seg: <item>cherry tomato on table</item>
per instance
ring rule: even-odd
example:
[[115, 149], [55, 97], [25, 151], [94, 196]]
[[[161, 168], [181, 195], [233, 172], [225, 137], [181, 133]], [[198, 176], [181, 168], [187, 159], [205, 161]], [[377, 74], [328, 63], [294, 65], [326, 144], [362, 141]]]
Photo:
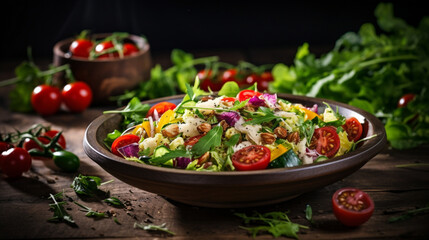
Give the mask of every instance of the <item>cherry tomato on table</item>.
[[18, 147], [16, 147], [3, 152], [0, 157], [0, 165], [3, 172], [4, 173], [9, 177], [13, 178], [21, 176], [23, 172], [25, 172], [29, 170], [31, 166], [32, 159], [28, 152], [22, 148]]
[[126, 134], [117, 138], [112, 144], [111, 148], [111, 152], [116, 155], [122, 157], [122, 156], [118, 150], [120, 148], [129, 145], [133, 143], [137, 143], [140, 141], [140, 137], [137, 136], [133, 134]]
[[238, 171], [243, 171], [258, 170], [265, 169], [268, 165], [270, 161], [271, 155], [271, 151], [267, 147], [259, 145], [252, 145], [241, 149], [233, 154], [231, 159], [234, 166]]
[[163, 113], [164, 113], [169, 110], [173, 110], [177, 107], [176, 106], [174, 103], [168, 102], [160, 102], [151, 107], [149, 111], [147, 112], [146, 117], [152, 116], [150, 117], [155, 118], [155, 117], [154, 113], [156, 109], [156, 111], [158, 115], [158, 117], [161, 117]]
[[241, 102], [246, 100], [255, 96], [261, 96], [262, 94], [253, 90], [243, 90], [239, 92], [237, 96], [238, 101], [240, 101]]
[[56, 87], [51, 86], [47, 85], [39, 85], [33, 90], [31, 98], [31, 102], [33, 107], [37, 113], [47, 116], [56, 113], [60, 108], [62, 100], [61, 94], [60, 90]]
[[[46, 144], [50, 143], [53, 138], [60, 132], [56, 130], [50, 130], [37, 137], [37, 138], [42, 144]], [[32, 149], [36, 149], [42, 151], [44, 149], [40, 146], [33, 140], [29, 138], [25, 138], [23, 145], [23, 148], [27, 151], [31, 150]], [[66, 142], [65, 137], [61, 134], [57, 140], [57, 144], [61, 146], [62, 150], [66, 148]], [[50, 150], [54, 151], [54, 148]]]
[[397, 106], [398, 108], [402, 108], [408, 105], [408, 103], [412, 101], [417, 96], [414, 94], [406, 94], [402, 96], [399, 100]]
[[0, 141], [0, 154], [3, 152], [8, 150], [14, 147], [14, 146], [7, 142], [4, 142]]
[[62, 98], [64, 103], [68, 109], [72, 112], [82, 112], [91, 104], [92, 98], [92, 91], [90, 87], [85, 82], [77, 81], [78, 82], [73, 82], [66, 85], [64, 87], [62, 91]]
[[353, 141], [355, 142], [359, 140], [362, 134], [363, 128], [362, 129], [362, 124], [354, 117], [350, 117], [352, 118], [347, 119], [344, 125], [342, 126], [343, 128], [347, 133], [348, 139], [349, 141]]
[[72, 54], [72, 56], [77, 57], [79, 57], [88, 58], [92, 49], [94, 44], [93, 43], [91, 40], [85, 39], [77, 39], [73, 41], [69, 48], [69, 50]]
[[371, 217], [374, 210], [374, 203], [368, 194], [358, 189], [354, 188], [345, 188], [337, 190], [332, 197], [332, 201], [333, 211], [337, 219], [342, 223], [347, 226], [358, 226], [366, 222]]
[[310, 148], [314, 149], [315, 148], [318, 153], [325, 156], [330, 157], [334, 156], [338, 150], [340, 146], [340, 140], [335, 128], [328, 126], [324, 127], [315, 129], [310, 145]]

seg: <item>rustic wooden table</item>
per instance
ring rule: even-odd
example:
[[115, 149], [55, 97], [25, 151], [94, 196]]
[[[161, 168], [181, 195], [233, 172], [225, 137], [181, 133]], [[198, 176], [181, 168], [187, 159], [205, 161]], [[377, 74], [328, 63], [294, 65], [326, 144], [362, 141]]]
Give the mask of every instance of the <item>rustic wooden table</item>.
[[[12, 113], [7, 110], [7, 94], [10, 88], [0, 88], [1, 105], [0, 112], [0, 132], [10, 132], [14, 129], [24, 130], [37, 123], [51, 126], [62, 131], [67, 140], [67, 149], [78, 155], [81, 160], [81, 166], [78, 173], [61, 172], [49, 161], [34, 160], [31, 170], [18, 179], [8, 179], [0, 172], [0, 239], [91, 239], [131, 238], [148, 239], [160, 238], [183, 239], [251, 239], [247, 232], [239, 227], [244, 222], [233, 214], [237, 212], [251, 213], [255, 210], [261, 213], [272, 211], [289, 211], [288, 215], [292, 221], [310, 227], [299, 232], [299, 239], [395, 239], [400, 238], [429, 239], [429, 214], [421, 214], [400, 222], [388, 223], [389, 218], [429, 204], [429, 177], [427, 168], [400, 168], [395, 166], [402, 164], [421, 163], [429, 163], [429, 147], [423, 146], [413, 150], [399, 151], [387, 147], [358, 171], [344, 179], [333, 184], [282, 203], [261, 207], [241, 209], [214, 209], [188, 206], [130, 186], [113, 177], [86, 156], [82, 148], [83, 135], [88, 124], [105, 110], [113, 107], [103, 107], [91, 108], [81, 114], [72, 114], [64, 112], [46, 118], [33, 114]], [[376, 205], [372, 218], [362, 226], [353, 228], [343, 226], [336, 220], [331, 207], [331, 196], [338, 189], [343, 187], [357, 187], [369, 193]], [[69, 186], [77, 173], [100, 177], [102, 181], [115, 180], [101, 187], [126, 203], [127, 208], [114, 208], [100, 201], [85, 201], [77, 197]], [[267, 49], [248, 52], [232, 51], [232, 54], [220, 53], [221, 58], [234, 62], [241, 59], [262, 63], [290, 60], [294, 53], [286, 50], [282, 52]], [[64, 190], [69, 198], [66, 208], [73, 217], [77, 225], [73, 227], [64, 223], [53, 223], [46, 221], [54, 215], [48, 208], [51, 202], [48, 198], [50, 193], [57, 193]], [[112, 217], [96, 220], [87, 217], [76, 205], [69, 201], [72, 199], [100, 211], [114, 210], [117, 221]], [[155, 232], [149, 232], [133, 227], [136, 222], [160, 224], [165, 223], [169, 230], [176, 232], [176, 236]], [[0, 75], [2, 80], [12, 76], [15, 65], [3, 61]], [[311, 224], [306, 220], [304, 211], [307, 204], [312, 207], [315, 224]], [[164, 55], [154, 55], [155, 62], [169, 64]], [[271, 235], [263, 234], [255, 239], [273, 239]], [[207, 52], [201, 55], [217, 54], [215, 52]]]

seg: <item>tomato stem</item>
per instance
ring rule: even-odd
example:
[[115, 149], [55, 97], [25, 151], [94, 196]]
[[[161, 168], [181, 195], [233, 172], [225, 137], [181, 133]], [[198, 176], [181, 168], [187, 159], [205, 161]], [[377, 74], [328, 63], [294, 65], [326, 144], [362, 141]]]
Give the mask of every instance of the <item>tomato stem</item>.
[[[68, 64], [66, 64], [44, 71], [40, 72], [37, 76], [37, 78], [40, 78], [53, 75], [54, 74], [63, 71], [70, 71], [70, 68]], [[23, 79], [15, 77], [15, 78], [8, 79], [6, 80], [0, 81], [0, 87], [2, 87], [14, 84], [21, 82], [26, 81], [26, 79]]]

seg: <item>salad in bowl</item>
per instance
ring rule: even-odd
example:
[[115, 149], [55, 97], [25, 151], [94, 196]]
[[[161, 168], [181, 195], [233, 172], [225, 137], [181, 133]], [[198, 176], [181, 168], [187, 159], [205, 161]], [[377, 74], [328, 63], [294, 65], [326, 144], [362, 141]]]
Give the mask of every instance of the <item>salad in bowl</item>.
[[152, 106], [139, 105], [140, 114], [129, 114], [130, 105], [134, 101], [140, 103], [137, 99], [133, 99], [125, 109], [104, 113], [123, 113], [125, 117], [123, 124], [125, 131], [116, 130], [106, 136], [105, 142], [113, 154], [120, 156], [129, 161], [169, 168], [174, 168], [198, 171], [248, 171], [272, 168], [286, 168], [319, 162], [340, 156], [353, 150], [359, 142], [364, 140], [362, 123], [354, 117], [346, 118], [327, 104], [308, 106], [278, 98], [276, 94], [262, 93], [254, 89], [239, 90], [233, 83], [227, 84], [216, 94], [204, 92], [198, 88], [198, 80], [194, 87], [187, 86], [187, 93], [179, 104], [168, 102], [161, 102]]

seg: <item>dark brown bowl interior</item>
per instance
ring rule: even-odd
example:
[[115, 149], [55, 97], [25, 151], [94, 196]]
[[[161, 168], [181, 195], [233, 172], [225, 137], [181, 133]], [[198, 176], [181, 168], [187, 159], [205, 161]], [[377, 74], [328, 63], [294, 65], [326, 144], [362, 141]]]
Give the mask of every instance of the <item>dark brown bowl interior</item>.
[[[293, 198], [303, 193], [311, 191], [336, 182], [356, 171], [382, 150], [386, 143], [384, 127], [376, 117], [360, 109], [344, 104], [328, 100], [283, 94], [279, 94], [279, 97], [295, 103], [301, 103], [306, 106], [312, 106], [317, 103], [323, 111], [323, 102], [328, 103], [334, 110], [337, 106], [340, 113], [347, 117], [355, 117], [365, 124], [365, 137], [376, 133], [376, 137], [364, 142], [354, 151], [333, 159], [318, 163], [291, 168], [276, 169], [242, 172], [199, 172], [151, 166], [127, 161], [110, 153], [103, 143], [106, 134], [111, 132], [118, 127], [122, 119], [120, 115], [116, 114], [103, 115], [94, 120], [87, 128], [83, 144], [85, 153], [103, 168], [111, 174], [124, 182], [147, 191], [159, 194], [177, 201], [197, 206], [216, 207], [248, 207], [274, 203]], [[169, 101], [177, 104], [183, 99], [181, 95], [143, 102], [152, 104], [162, 101]]]
[[[134, 43], [139, 47], [140, 51], [135, 54], [121, 58], [102, 59], [90, 60], [78, 57], [73, 57], [68, 53], [70, 44], [73, 42], [73, 38], [66, 39], [59, 42], [54, 46], [54, 57], [53, 62], [55, 66], [69, 64], [73, 74], [76, 80], [83, 81], [89, 84], [93, 92], [93, 103], [98, 105], [105, 104], [109, 101], [109, 97], [121, 94], [126, 90], [134, 88], [142, 81], [149, 79], [150, 75], [150, 71], [152, 64], [149, 45], [144, 38], [134, 35], [130, 35], [126, 40]], [[99, 40], [110, 34], [97, 34], [93, 36]], [[64, 82], [64, 74], [60, 74], [58, 77], [60, 81]]]

